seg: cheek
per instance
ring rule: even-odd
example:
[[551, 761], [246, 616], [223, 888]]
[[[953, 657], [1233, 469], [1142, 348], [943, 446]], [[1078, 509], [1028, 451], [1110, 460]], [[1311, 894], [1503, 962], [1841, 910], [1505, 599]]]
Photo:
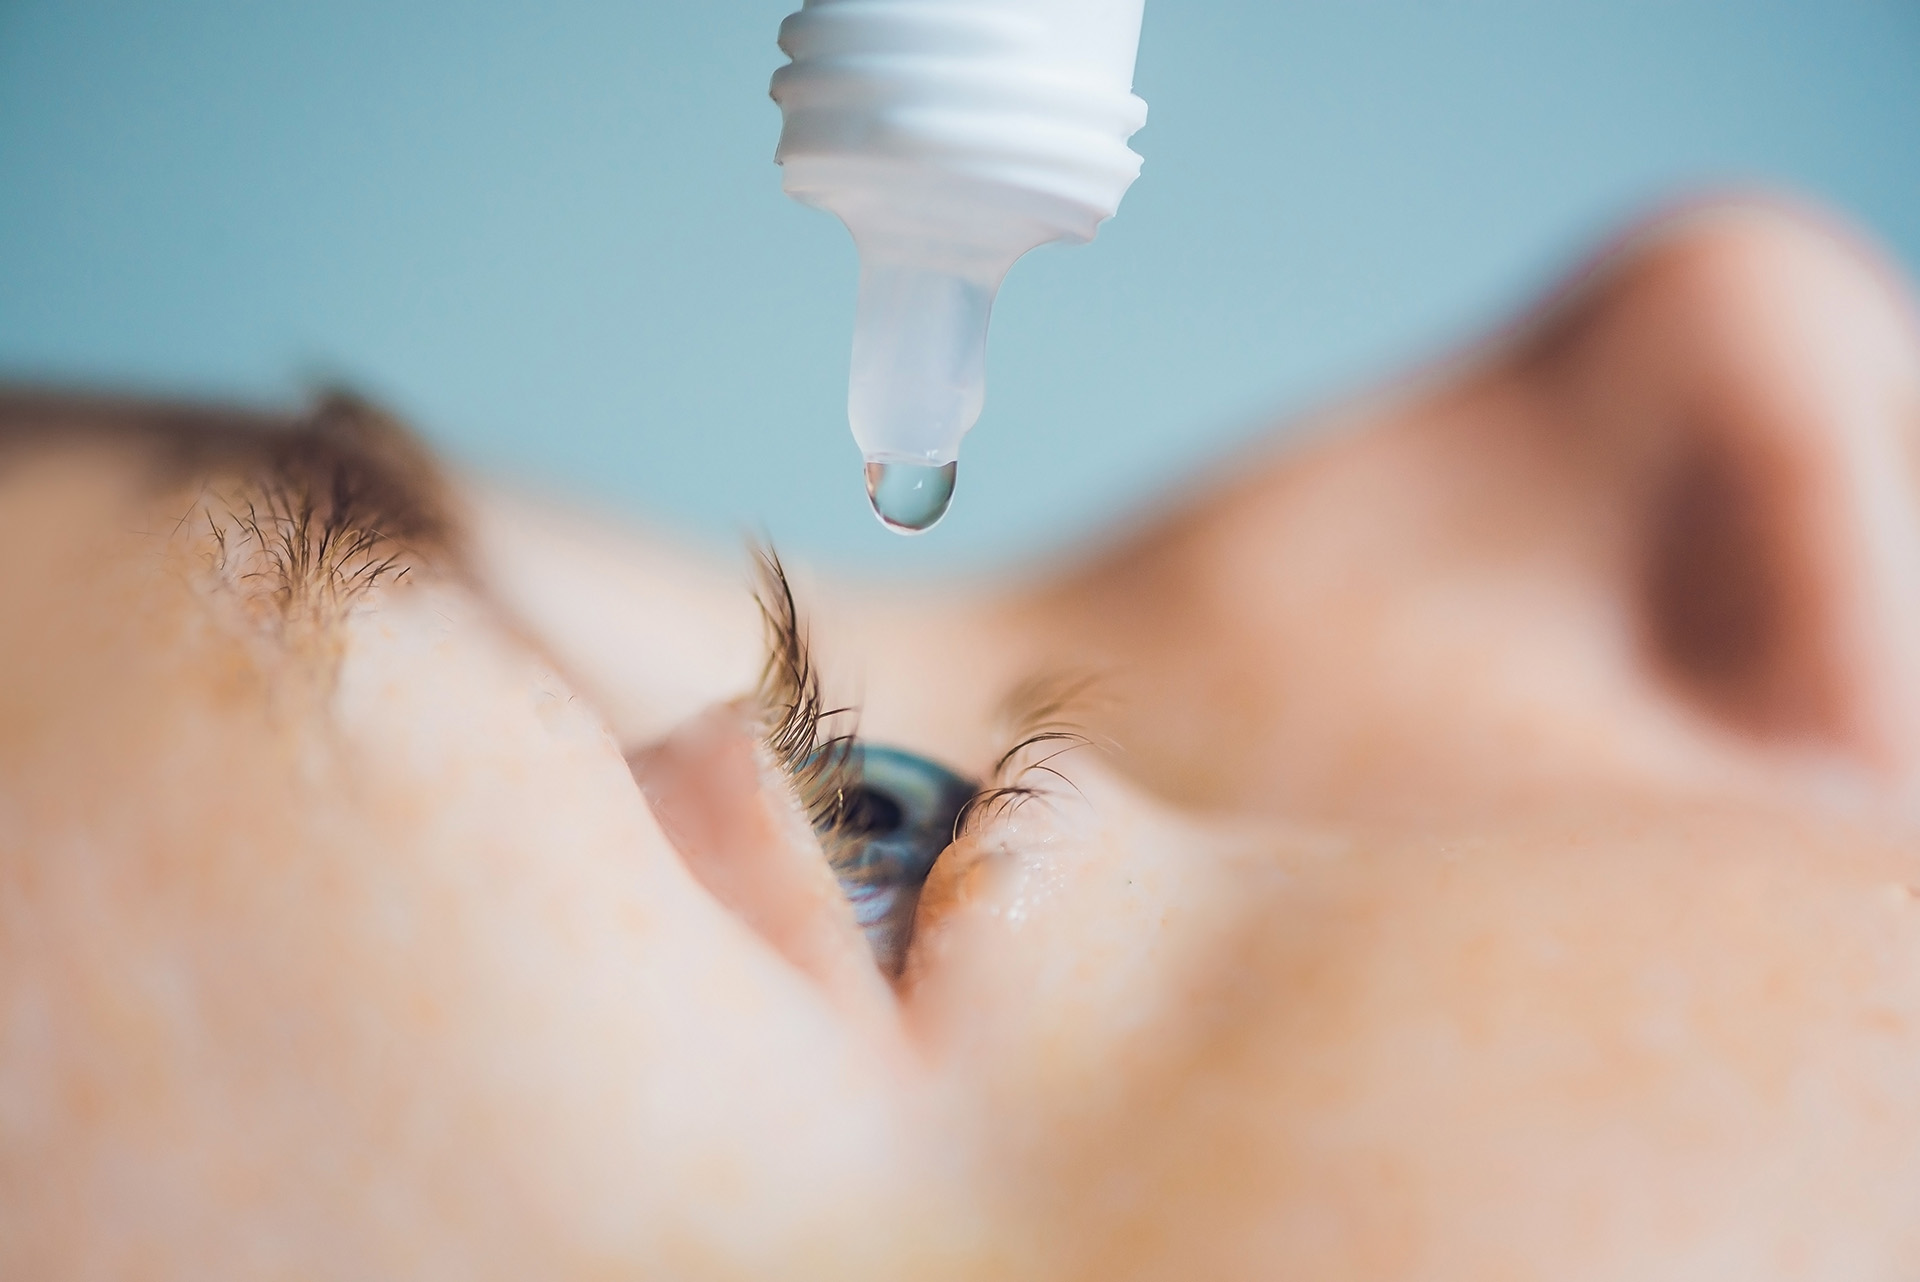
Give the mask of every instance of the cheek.
[[[909, 1021], [975, 1114], [964, 1133], [999, 1179], [1011, 1221], [1057, 1274], [1079, 1276], [1233, 1276], [1245, 1269], [1213, 1257], [1214, 1244], [1244, 1233], [1249, 1186], [1267, 1214], [1280, 1191], [1262, 1165], [1269, 1155], [1226, 1142], [1249, 1114], [1273, 1105], [1234, 1073], [1235, 1048], [1219, 1029], [1252, 1016], [1248, 1000], [1269, 985], [1245, 963], [1297, 864], [1326, 858], [1325, 848], [1306, 836], [1211, 829], [1152, 806], [1081, 762], [1070, 767], [1082, 794], [1034, 804], [946, 853], [923, 899], [907, 1000]], [[1184, 1117], [1176, 1128], [1163, 1121], [1171, 1109]]]
[[1087, 788], [1101, 821], [1047, 849], [971, 850], [939, 889], [912, 1002], [923, 1035], [939, 1040], [978, 1112], [973, 1141], [1013, 1179], [1006, 1192], [1019, 1224], [1085, 1276], [1236, 1276], [1250, 1259], [1283, 1276], [1551, 1276], [1582, 1242], [1610, 1276], [1642, 1276], [1690, 1250], [1737, 1261], [1834, 1246], [1833, 1225], [1904, 1223], [1898, 1197], [1915, 1186], [1916, 949], [1909, 855], [1883, 851], [1738, 812], [1638, 810], [1620, 799], [1464, 835], [1342, 843], [1271, 829], [1247, 836], [1185, 827]]
[[1245, 855], [1233, 835], [1205, 830], [1153, 805], [1113, 780], [1104, 770], [1083, 762], [1071, 767], [1077, 789], [1032, 800], [981, 828], [943, 855], [923, 892], [908, 979], [908, 1016], [917, 1035], [953, 1058], [959, 1072], [1021, 1097], [1023, 1109], [1040, 1099], [1071, 1112], [1124, 1077], [1195, 989], [1220, 956], [1217, 934], [1251, 899], [1271, 892], [1280, 877], [1272, 860]]

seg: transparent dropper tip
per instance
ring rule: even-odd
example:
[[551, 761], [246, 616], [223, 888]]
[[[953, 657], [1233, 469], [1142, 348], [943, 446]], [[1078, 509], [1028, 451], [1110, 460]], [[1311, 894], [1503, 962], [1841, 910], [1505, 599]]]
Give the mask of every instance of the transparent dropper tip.
[[957, 461], [934, 465], [911, 462], [869, 460], [865, 464], [865, 477], [868, 496], [875, 515], [890, 531], [905, 535], [924, 533], [940, 521], [950, 507], [957, 471]]
[[862, 451], [867, 492], [875, 514], [886, 528], [900, 534], [922, 534], [941, 520], [952, 501], [961, 439], [979, 418], [984, 398], [986, 337], [993, 299], [1006, 263], [926, 265], [910, 254], [863, 244], [860, 295], [856, 315], [848, 407], [853, 434]]

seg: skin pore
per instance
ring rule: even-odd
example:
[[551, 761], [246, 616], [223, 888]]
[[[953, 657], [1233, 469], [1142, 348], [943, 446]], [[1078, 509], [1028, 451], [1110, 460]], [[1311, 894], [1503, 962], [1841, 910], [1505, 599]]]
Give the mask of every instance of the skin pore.
[[[1920, 345], [1904, 289], [1872, 254], [1810, 215], [1748, 203], [1688, 211], [1627, 236], [1526, 323], [1453, 363], [1332, 414], [1307, 447], [1246, 453], [1098, 546], [1033, 576], [922, 593], [791, 576], [827, 704], [858, 698], [861, 736], [1042, 797], [978, 810], [932, 869], [899, 980], [875, 968], [793, 786], [764, 746], [766, 629], [743, 570], [487, 486], [443, 478], [396, 424], [344, 398], [289, 419], [56, 397], [0, 395], [0, 1073], [0, 1276], [30, 1278], [729, 1278], [1902, 1279], [1920, 1271]], [[1035, 725], [1068, 723], [1090, 746], [1049, 741], [994, 766]]]

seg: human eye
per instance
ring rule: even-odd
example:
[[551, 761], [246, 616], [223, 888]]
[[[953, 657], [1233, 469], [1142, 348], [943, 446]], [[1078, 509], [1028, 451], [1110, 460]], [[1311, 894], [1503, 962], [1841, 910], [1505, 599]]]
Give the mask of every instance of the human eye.
[[898, 975], [903, 968], [921, 890], [939, 857], [953, 841], [958, 821], [980, 789], [971, 781], [926, 758], [894, 748], [855, 742], [847, 750], [846, 776], [838, 813], [821, 835], [833, 872], [853, 910], [878, 966], [886, 975]]
[[898, 748], [861, 741], [853, 727], [853, 709], [827, 706], [790, 585], [775, 553], [760, 549], [758, 597], [766, 624], [769, 654], [758, 692], [769, 752], [790, 781], [882, 973], [896, 977], [904, 967], [920, 892], [941, 853], [953, 842], [958, 826], [982, 791], [977, 783], [943, 764]]
[[855, 709], [827, 705], [790, 583], [775, 553], [763, 547], [757, 551], [759, 578], [756, 593], [766, 627], [767, 657], [756, 698], [762, 713], [764, 743], [801, 805], [882, 973], [897, 978], [905, 967], [922, 890], [939, 859], [962, 837], [977, 836], [1028, 803], [1074, 787], [1053, 762], [1089, 741], [1065, 715], [1086, 702], [1092, 679], [1034, 678], [1015, 687], [1001, 711], [1012, 745], [976, 780], [945, 764], [899, 748], [865, 741], [857, 734]]

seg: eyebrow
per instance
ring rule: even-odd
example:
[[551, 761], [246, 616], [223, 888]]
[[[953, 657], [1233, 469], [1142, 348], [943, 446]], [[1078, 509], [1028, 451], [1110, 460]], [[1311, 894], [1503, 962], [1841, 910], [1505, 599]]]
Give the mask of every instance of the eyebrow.
[[[456, 569], [461, 547], [444, 478], [429, 449], [401, 421], [351, 392], [331, 391], [318, 396], [305, 411], [285, 412], [0, 386], [0, 465], [28, 450], [98, 443], [131, 445], [151, 458], [155, 485], [196, 487], [201, 494], [181, 519], [205, 525], [221, 577], [281, 605], [283, 612], [350, 603], [383, 578], [396, 577], [424, 559]], [[338, 610], [321, 608], [322, 623]]]

